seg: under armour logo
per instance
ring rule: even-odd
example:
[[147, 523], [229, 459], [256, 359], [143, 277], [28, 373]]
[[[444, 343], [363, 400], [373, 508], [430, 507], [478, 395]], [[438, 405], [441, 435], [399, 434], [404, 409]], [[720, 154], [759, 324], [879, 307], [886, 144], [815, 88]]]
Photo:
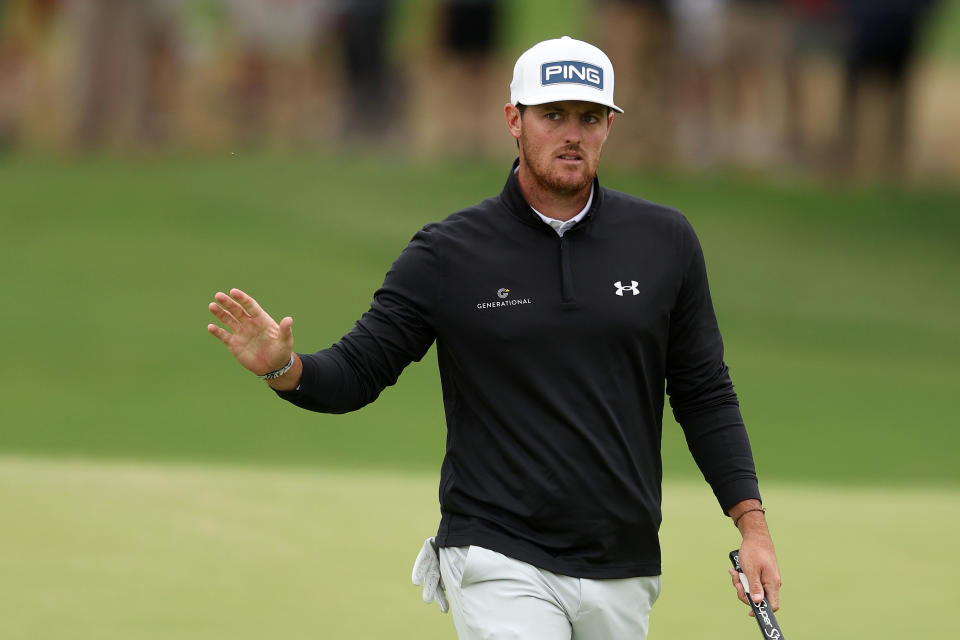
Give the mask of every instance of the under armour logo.
[[634, 296], [639, 295], [638, 285], [638, 281], [630, 280], [631, 284], [627, 287], [623, 286], [621, 281], [616, 281], [614, 284], [617, 289], [616, 294], [617, 295], [622, 297], [624, 295], [624, 291], [631, 291]]

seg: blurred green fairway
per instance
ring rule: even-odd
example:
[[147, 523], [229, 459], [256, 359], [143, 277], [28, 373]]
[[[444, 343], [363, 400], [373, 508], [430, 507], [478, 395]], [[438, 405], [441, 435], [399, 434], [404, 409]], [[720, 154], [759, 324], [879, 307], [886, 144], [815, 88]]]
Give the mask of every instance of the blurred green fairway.
[[[293, 471], [113, 463], [61, 462], [0, 457], [0, 501], [6, 514], [0, 539], [0, 635], [4, 640], [61, 639], [264, 639], [454, 639], [452, 618], [423, 602], [409, 578], [414, 556], [436, 521], [434, 474], [343, 471]], [[815, 488], [771, 483], [767, 488], [770, 523], [776, 537], [786, 583], [780, 621], [788, 638], [869, 638], [873, 640], [942, 637], [945, 618], [960, 595], [951, 574], [960, 561], [955, 536], [960, 524], [960, 492], [953, 490]], [[667, 484], [664, 497], [664, 590], [653, 612], [650, 638], [736, 640], [756, 637], [756, 625], [736, 599], [727, 574], [726, 553], [738, 544], [739, 535], [718, 512], [707, 487], [678, 480]]]
[[[453, 638], [451, 621], [421, 603], [408, 578], [415, 551], [437, 523], [436, 483], [444, 445], [443, 416], [433, 351], [369, 407], [344, 417], [309, 414], [279, 401], [206, 334], [207, 304], [216, 290], [243, 287], [277, 316], [292, 315], [299, 350], [325, 348], [353, 325], [392, 261], [419, 226], [500, 191], [508, 165], [444, 164], [241, 153], [221, 157], [75, 161], [8, 157], [0, 161], [0, 355], [0, 638]], [[600, 174], [604, 184], [683, 209], [701, 235], [727, 354], [758, 461], [761, 482], [787, 582], [782, 620], [788, 637], [920, 637], [935, 633], [960, 593], [952, 579], [960, 520], [960, 433], [954, 407], [960, 394], [960, 191], [934, 187], [830, 187], [727, 177], [694, 179], [610, 171]], [[726, 580], [726, 554], [738, 541], [692, 464], [677, 426], [665, 420], [665, 593], [657, 607], [651, 638], [740, 638], [756, 632]]]
[[[307, 352], [330, 345], [359, 318], [392, 261], [420, 226], [499, 191], [508, 166], [413, 163], [238, 154], [205, 159], [63, 161], [9, 160], [0, 166], [0, 276], [3, 286], [0, 451], [31, 454], [436, 470], [444, 449], [444, 424], [433, 350], [369, 407], [347, 416], [312, 415], [277, 400], [206, 332], [207, 305], [216, 290], [243, 287], [276, 316], [293, 315], [297, 349]], [[847, 190], [729, 178], [695, 180], [604, 171], [605, 184], [681, 208], [700, 233], [730, 365], [764, 479], [855, 483], [960, 483], [955, 402], [960, 393], [960, 213], [960, 192], [933, 188]], [[664, 437], [667, 477], [697, 477], [678, 429], [669, 422]]]

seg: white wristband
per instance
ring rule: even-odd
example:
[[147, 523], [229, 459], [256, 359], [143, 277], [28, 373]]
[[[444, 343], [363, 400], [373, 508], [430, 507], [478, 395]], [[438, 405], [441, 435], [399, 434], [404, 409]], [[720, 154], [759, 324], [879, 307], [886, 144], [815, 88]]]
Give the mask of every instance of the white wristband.
[[257, 375], [258, 378], [264, 380], [272, 380], [282, 376], [290, 370], [294, 363], [294, 357], [292, 352], [288, 363], [279, 369], [262, 375]]

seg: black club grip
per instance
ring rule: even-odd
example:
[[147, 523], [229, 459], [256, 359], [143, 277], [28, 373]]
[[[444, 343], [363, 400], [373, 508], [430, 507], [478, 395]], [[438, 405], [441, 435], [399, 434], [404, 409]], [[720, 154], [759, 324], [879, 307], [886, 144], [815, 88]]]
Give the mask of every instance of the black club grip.
[[784, 640], [783, 634], [771, 608], [766, 598], [765, 598], [757, 605], [750, 596], [749, 584], [741, 568], [739, 561], [739, 549], [729, 552], [729, 557], [734, 568], [739, 574], [740, 581], [743, 586], [759, 627], [764, 638], [771, 640]]

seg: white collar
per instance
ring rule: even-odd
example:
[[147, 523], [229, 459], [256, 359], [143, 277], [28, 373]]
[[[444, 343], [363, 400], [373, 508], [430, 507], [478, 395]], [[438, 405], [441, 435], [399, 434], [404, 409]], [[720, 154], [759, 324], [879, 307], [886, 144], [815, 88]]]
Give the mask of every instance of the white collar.
[[531, 206], [531, 208], [544, 223], [550, 226], [561, 236], [585, 217], [592, 204], [594, 196], [594, 188], [592, 183], [589, 196], [584, 208], [576, 215], [567, 221], [563, 221], [548, 217], [543, 214]]

